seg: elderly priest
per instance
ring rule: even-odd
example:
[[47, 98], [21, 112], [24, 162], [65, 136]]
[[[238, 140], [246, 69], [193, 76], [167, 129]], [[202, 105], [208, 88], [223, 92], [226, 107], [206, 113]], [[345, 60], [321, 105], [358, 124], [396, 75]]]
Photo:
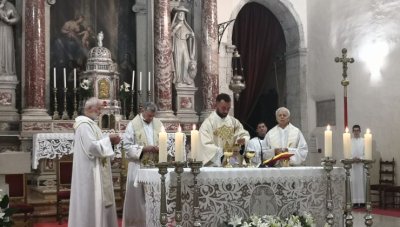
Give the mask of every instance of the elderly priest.
[[202, 148], [199, 157], [205, 166], [221, 166], [221, 158], [223, 155], [223, 148], [227, 143], [230, 147], [236, 144], [242, 145], [247, 144], [250, 138], [249, 133], [245, 130], [240, 122], [235, 118], [228, 115], [231, 105], [231, 99], [229, 95], [221, 92], [216, 98], [216, 109], [211, 113], [209, 117], [204, 120], [199, 130], [201, 143], [200, 147]]

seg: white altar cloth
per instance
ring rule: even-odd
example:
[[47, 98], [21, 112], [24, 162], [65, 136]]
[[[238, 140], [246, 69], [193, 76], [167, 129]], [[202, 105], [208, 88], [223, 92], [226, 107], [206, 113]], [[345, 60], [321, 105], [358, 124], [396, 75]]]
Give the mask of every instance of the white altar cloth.
[[[201, 169], [198, 179], [200, 187], [199, 205], [202, 226], [220, 226], [232, 216], [237, 215], [246, 218], [252, 214], [263, 215], [267, 214], [285, 217], [296, 212], [300, 214], [307, 211], [317, 220], [317, 226], [324, 226], [325, 218], [327, 213], [326, 204], [326, 173], [322, 167], [296, 167], [255, 169], [247, 168], [218, 168], [208, 167]], [[141, 169], [139, 173], [138, 182], [144, 184], [146, 197], [147, 226], [160, 226], [159, 218], [160, 212], [160, 176], [157, 169]], [[335, 226], [342, 226], [342, 220], [344, 196], [345, 172], [343, 168], [335, 168], [332, 172], [332, 195], [334, 206]], [[182, 178], [182, 206], [183, 226], [192, 226], [193, 178], [189, 168], [185, 168]], [[171, 167], [166, 175], [167, 197], [167, 206], [169, 223], [174, 223], [174, 212], [176, 192], [176, 175]]]

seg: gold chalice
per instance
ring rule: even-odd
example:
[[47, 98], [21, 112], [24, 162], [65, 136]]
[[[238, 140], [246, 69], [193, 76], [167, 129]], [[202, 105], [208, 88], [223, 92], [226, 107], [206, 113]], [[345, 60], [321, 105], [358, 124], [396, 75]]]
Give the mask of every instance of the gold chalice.
[[255, 151], [246, 151], [246, 155], [245, 153], [246, 158], [250, 159], [249, 160], [249, 165], [246, 167], [251, 168], [255, 167], [253, 164], [252, 160], [255, 156]]
[[233, 156], [233, 150], [231, 149], [227, 149], [224, 151], [224, 155], [226, 158], [226, 163], [224, 167], [227, 168], [231, 168], [233, 167], [230, 162], [230, 157]]

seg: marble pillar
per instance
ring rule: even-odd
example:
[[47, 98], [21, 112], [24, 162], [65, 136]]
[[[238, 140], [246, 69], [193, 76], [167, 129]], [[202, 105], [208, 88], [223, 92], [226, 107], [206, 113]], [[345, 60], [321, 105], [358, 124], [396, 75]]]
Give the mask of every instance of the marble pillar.
[[37, 0], [33, 1], [25, 1], [25, 23], [24, 27], [25, 33], [25, 55], [24, 59], [25, 63], [25, 82], [24, 87], [25, 105], [22, 116], [22, 120], [44, 120], [51, 119], [47, 112], [45, 103], [46, 91], [46, 67], [45, 61], [46, 47], [45, 38], [46, 34], [45, 19], [45, 8], [46, 0]]
[[158, 107], [157, 117], [166, 120], [177, 120], [172, 110], [172, 42], [170, 22], [171, 23], [169, 8], [169, 0], [155, 0], [154, 7], [154, 68], [155, 88], [154, 92], [155, 102]]
[[207, 1], [202, 1], [202, 18], [201, 24], [202, 28], [201, 51], [201, 74], [203, 82], [202, 92], [203, 98], [203, 109], [200, 118], [202, 122], [209, 114], [214, 109], [215, 99], [219, 92], [218, 67], [218, 36], [217, 13], [217, 0], [209, 0]]

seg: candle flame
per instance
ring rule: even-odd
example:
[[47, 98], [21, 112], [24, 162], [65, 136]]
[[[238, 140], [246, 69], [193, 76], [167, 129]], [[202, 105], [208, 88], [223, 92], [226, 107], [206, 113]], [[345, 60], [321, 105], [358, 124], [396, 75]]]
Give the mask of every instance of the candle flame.
[[182, 130], [180, 124], [178, 127], [178, 132], [181, 132]]
[[332, 129], [331, 128], [329, 124], [328, 123], [327, 128], [328, 131]]
[[161, 132], [165, 132], [165, 129], [163, 125], [161, 128]]
[[370, 134], [371, 132], [369, 128], [367, 128], [366, 133], [366, 134]]
[[196, 124], [193, 124], [192, 129], [192, 130], [196, 130]]
[[348, 127], [346, 127], [345, 132], [348, 133], [349, 133], [349, 131]]

